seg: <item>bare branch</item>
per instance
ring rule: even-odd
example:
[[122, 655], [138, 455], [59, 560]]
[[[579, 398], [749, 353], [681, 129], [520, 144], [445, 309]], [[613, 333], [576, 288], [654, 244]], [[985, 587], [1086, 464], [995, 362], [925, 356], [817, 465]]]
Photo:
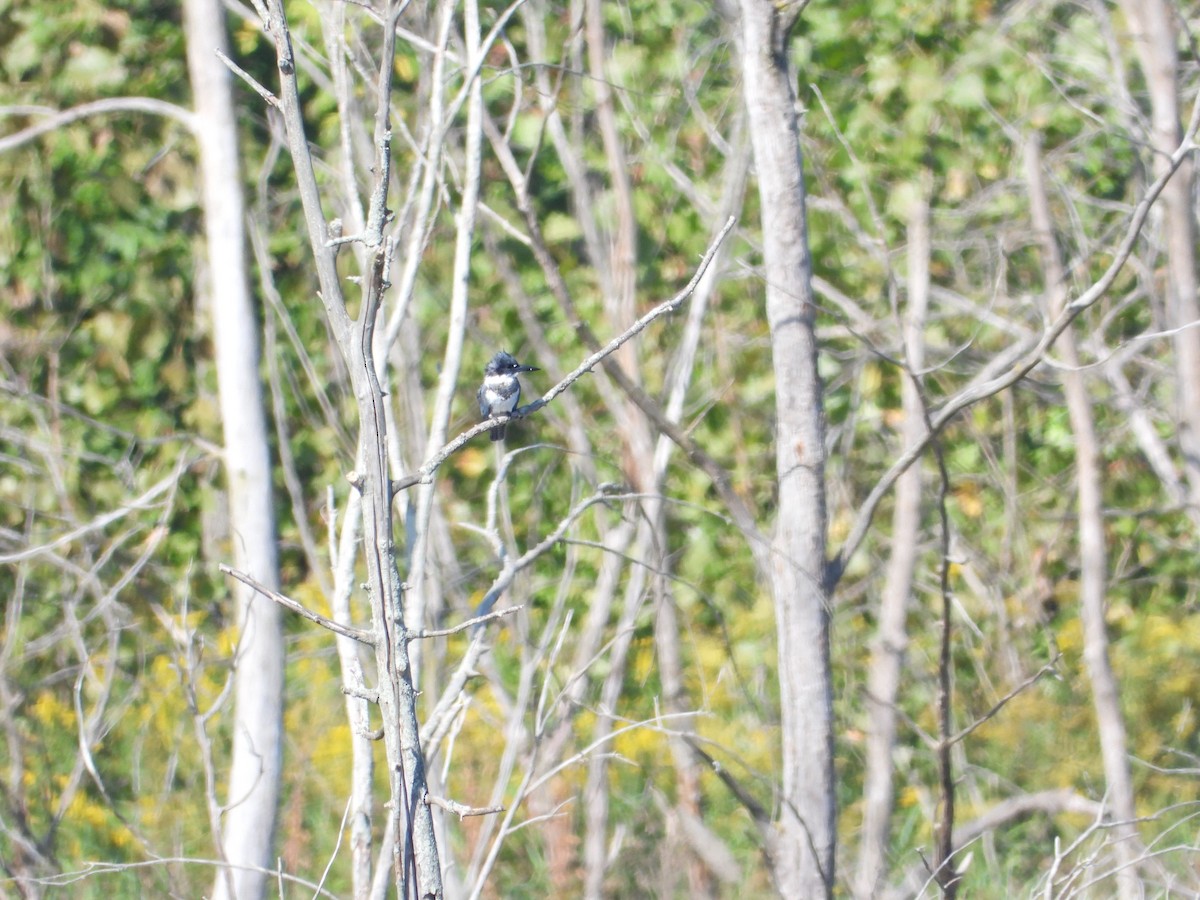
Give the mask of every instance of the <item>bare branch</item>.
[[277, 109], [281, 107], [279, 99], [265, 87], [239, 66], [220, 49], [215, 49], [215, 54], [230, 71], [242, 80], [271, 106]]
[[842, 547], [829, 563], [827, 575], [828, 588], [832, 589], [843, 573], [848, 562], [864, 540], [879, 503], [903, 472], [922, 456], [936, 436], [959, 412], [1016, 384], [1040, 364], [1051, 346], [1076, 317], [1103, 297], [1127, 263], [1151, 209], [1176, 170], [1196, 148], [1194, 139], [1200, 126], [1200, 94], [1195, 101], [1187, 130], [1181, 143], [1170, 157], [1168, 166], [1146, 190], [1134, 209], [1122, 240], [1114, 252], [1112, 261], [1098, 280], [1067, 305], [1057, 317], [1047, 325], [1032, 347], [1026, 350], [1002, 373], [972, 384], [947, 401], [932, 417], [930, 429], [921, 440], [908, 448], [883, 475], [860, 506], [858, 514]]
[[555, 529], [538, 543], [515, 560], [508, 561], [479, 605], [479, 610], [481, 614], [487, 611], [510, 585], [519, 572], [530, 565], [562, 540], [568, 529], [587, 509], [596, 504], [626, 499], [624, 495], [613, 492], [621, 489], [617, 485], [603, 484], [598, 486], [597, 492], [578, 504], [563, 518]]
[[[34, 884], [50, 887], [64, 886], [79, 883], [92, 878], [109, 874], [180, 865], [218, 868], [233, 865], [223, 860], [194, 857], [176, 856], [122, 863], [98, 861], [88, 863], [79, 869], [29, 880]], [[337, 896], [312, 881], [276, 870], [237, 864], [236, 868], [251, 871], [258, 871], [271, 875], [275, 875], [289, 883], [314, 892], [314, 896], [321, 896], [337, 900]]]
[[422, 629], [408, 632], [406, 636], [408, 640], [415, 640], [446, 636], [458, 633], [493, 620], [513, 614], [524, 608], [524, 603], [514, 606], [508, 607], [471, 618], [455, 626], [442, 629]]
[[229, 575], [281, 606], [337, 634], [372, 647], [375, 642], [373, 635], [368, 631], [341, 624], [311, 610], [294, 600], [261, 584], [248, 574], [221, 563], [218, 569], [223, 573]]
[[496, 806], [481, 808], [469, 807], [452, 800], [427, 793], [425, 800], [426, 804], [437, 806], [458, 816], [460, 820], [469, 816], [479, 816], [497, 814], [506, 811], [506, 806]]
[[306, 136], [296, 75], [296, 62], [286, 16], [281, 0], [270, 0], [266, 19], [268, 31], [275, 43], [281, 89], [280, 100], [287, 138], [315, 261], [320, 288], [320, 296], [336, 340], [345, 354], [349, 348], [351, 320], [344, 303], [344, 297], [336, 265], [336, 248], [326, 247], [329, 235], [322, 208], [320, 193]]
[[60, 111], [38, 106], [12, 106], [0, 107], [0, 117], [23, 115], [45, 115], [46, 119], [18, 132], [0, 138], [0, 153], [7, 152], [59, 128], [92, 116], [116, 113], [136, 112], [163, 116], [177, 121], [194, 133], [197, 129], [197, 117], [188, 109], [162, 100], [146, 97], [118, 97], [94, 101]]
[[140, 496], [114, 509], [43, 544], [39, 544], [10, 554], [0, 554], [0, 565], [19, 562], [43, 555], [96, 531], [100, 530], [134, 512], [152, 508], [152, 502], [160, 495], [173, 489], [184, 471], [190, 466], [191, 461], [181, 457], [173, 472], [153, 485]]
[[[691, 296], [714, 257], [720, 245], [736, 223], [736, 218], [730, 217], [711, 242], [687, 285], [673, 297], [653, 308], [607, 344], [597, 349], [540, 398], [514, 411], [512, 415], [498, 417], [479, 423], [456, 437], [430, 458], [417, 472], [394, 481], [392, 485], [393, 495], [420, 483], [428, 483], [447, 458], [477, 435], [489, 430], [496, 425], [527, 416], [547, 405], [598, 364], [605, 361], [624, 344], [643, 331], [658, 318], [676, 311]], [[691, 441], [677, 425], [669, 422], [659, 411], [662, 422], [691, 446]]]
[[701, 748], [695, 739], [684, 737], [685, 741], [691, 749], [726, 786], [760, 829], [769, 829], [771, 825], [771, 814], [727, 768]]
[[379, 697], [378, 690], [369, 689], [359, 686], [346, 684], [341, 687], [341, 691], [344, 695], [366, 701], [373, 704], [377, 704]]
[[1057, 663], [1062, 654], [1056, 654], [1054, 658], [1003, 696], [987, 711], [982, 715], [978, 717], [969, 725], [947, 739], [947, 743], [952, 744], [960, 742], [988, 721], [996, 716], [1009, 702], [1045, 676], [1057, 672]]
[[[1021, 795], [1000, 801], [974, 820], [956, 825], [953, 837], [955, 845], [961, 848], [983, 835], [1038, 814], [1053, 816], [1068, 813], [1094, 816], [1099, 823], [1105, 806], [1068, 789], [1056, 789]], [[909, 866], [903, 877], [894, 889], [885, 893], [887, 897], [914, 897], [930, 873], [925, 862], [916, 862]]]

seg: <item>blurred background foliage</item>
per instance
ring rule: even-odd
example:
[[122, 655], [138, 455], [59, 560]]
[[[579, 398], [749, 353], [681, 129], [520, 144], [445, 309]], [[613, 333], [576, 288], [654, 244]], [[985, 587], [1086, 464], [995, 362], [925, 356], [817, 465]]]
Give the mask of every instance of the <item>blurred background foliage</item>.
[[[198, 713], [225, 688], [232, 643], [228, 587], [215, 568], [229, 557], [215, 444], [220, 435], [205, 309], [195, 143], [177, 121], [139, 113], [87, 118], [0, 156], [0, 539], [4, 656], [0, 758], [6, 771], [0, 860], [28, 856], [13, 834], [29, 834], [52, 871], [79, 872], [91, 862], [173, 861], [70, 882], [70, 896], [200, 896], [210, 871], [178, 860], [213, 857]], [[1148, 177], [1143, 89], [1118, 11], [1104, 2], [811, 3], [793, 37], [810, 197], [809, 235], [819, 290], [828, 422], [831, 544], [838, 547], [861, 501], [898, 451], [901, 378], [895, 312], [903, 291], [907, 212], [922, 193], [932, 202], [934, 306], [926, 331], [931, 401], [957, 391], [1002, 349], [1039, 324], [1042, 278], [1021, 171], [1020, 140], [1042, 132], [1059, 240], [1075, 291], [1101, 272]], [[1010, 394], [980, 403], [945, 431], [958, 625], [954, 654], [955, 725], [965, 727], [1030, 674], [1057, 658], [1054, 675], [1025, 690], [959, 747], [963, 818], [1016, 791], [1066, 786], [1098, 800], [1104, 789], [1075, 603], [1073, 443], [1054, 369], [1039, 369]], [[1200, 747], [1200, 619], [1195, 525], [1166, 499], [1101, 376], [1089, 379], [1103, 446], [1110, 567], [1109, 623], [1148, 838], [1194, 816], [1195, 774]], [[709, 4], [638, 1], [605, 6], [639, 228], [637, 278], [643, 309], [679, 290], [703, 249], [741, 90], [728, 26]], [[769, 807], [778, 749], [772, 608], [741, 537], [725, 518], [706, 477], [678, 459], [667, 477], [667, 547], [683, 629], [688, 699], [702, 714], [698, 726]], [[320, 314], [288, 158], [271, 150], [272, 127], [258, 97], [238, 83], [247, 189], [269, 230], [269, 258], [284, 305], [261, 307], [305, 505], [290, 505], [278, 478], [285, 592], [328, 613], [320, 579], [300, 552], [299, 515], [324, 545], [327, 488], [344, 504], [355, 422], [343, 371]], [[143, 96], [190, 103], [176, 4], [0, 0], [0, 103], [5, 134], [37, 121], [39, 112], [106, 97]], [[746, 192], [731, 262], [708, 318], [683, 422], [770, 525], [773, 500], [771, 368], [756, 260], [757, 196]], [[306, 622], [290, 620], [285, 797], [278, 844], [284, 870], [316, 883], [335, 849], [348, 786], [349, 747], [332, 640]], [[935, 731], [938, 533], [930, 495], [902, 706], [894, 862], [906, 868], [930, 842], [937, 772], [921, 733]], [[842, 847], [853, 848], [859, 819], [865, 669], [889, 535], [887, 500], [834, 598], [833, 648]], [[584, 353], [525, 246], [491, 225], [472, 262], [468, 375], [498, 347], [527, 352], [513, 290], [526, 292], [554, 353], [568, 367]], [[595, 272], [582, 263], [579, 228], [554, 148], [544, 141], [534, 77], [496, 58], [484, 93], [499, 119], [522, 97], [514, 142], [522, 165], [538, 150], [531, 180], [539, 219], [586, 319], [604, 323]], [[633, 729], [615, 741], [610, 802], [625, 841], [612, 895], [641, 896], [663, 868], [663, 819], [650, 798], [673, 790], [666, 737], [652, 729]], [[530, 445], [508, 476], [509, 506], [519, 544], [536, 542], [566, 512], [576, 489], [554, 410], [513, 428]], [[1162, 278], [1153, 221], [1135, 262], [1077, 328], [1092, 360], [1162, 322], [1154, 287]], [[1091, 823], [1071, 816], [1013, 827], [965, 875], [968, 896], [1002, 897], [1035, 881], [1054, 837], [1069, 839]], [[408, 352], [425, 388], [434, 385], [442, 356], [454, 222], [443, 209], [420, 269]], [[497, 773], [496, 698], [483, 687], [463, 726], [448, 775], [451, 797], [482, 805]], [[729, 896], [769, 891], [750, 818], [713, 775], [706, 776], [704, 819], [732, 848], [746, 875]], [[535, 827], [507, 842], [493, 877], [495, 897], [550, 897], [560, 886]], [[437, 487], [450, 523], [479, 521], [492, 475], [488, 447], [477, 443], [450, 460]], [[1123, 365], [1164, 441], [1175, 435], [1167, 342], [1144, 342]], [[638, 620], [620, 712], [629, 720], [655, 717], [659, 687], [649, 612]], [[453, 611], [468, 612], [491, 581], [492, 552], [474, 532], [454, 527]], [[600, 480], [622, 480], [620, 450], [593, 380], [576, 383]], [[673, 319], [646, 334], [636, 348], [646, 388], [658, 395], [678, 332]], [[311, 71], [301, 75], [311, 140], [325, 148], [337, 142], [336, 106]], [[274, 54], [251, 20], [230, 16], [238, 63], [273, 85]], [[410, 115], [425, 55], [402, 42], [395, 65], [397, 118]], [[526, 580], [529, 621], [554, 602], [562, 553], [547, 556]], [[586, 78], [565, 78], [556, 104], [587, 136], [595, 99]], [[103, 740], [89, 747], [99, 782], [79, 762], [80, 719], [105, 689]], [[519, 221], [507, 180], [485, 155], [484, 201], [499, 217]], [[525, 631], [498, 630], [491, 665], [513, 684]], [[601, 554], [581, 547], [571, 608], [582, 618]], [[545, 5], [549, 47], [562, 47], [573, 27], [568, 9]], [[295, 3], [292, 27], [320, 58], [317, 14]], [[472, 374], [455, 401], [453, 427], [474, 422]], [[168, 503], [128, 504], [180, 470]], [[585, 770], [572, 767], [554, 788], [561, 801], [581, 791]], [[324, 884], [337, 895], [348, 891], [345, 849]], [[56, 544], [54, 539], [117, 508], [121, 518]], [[1186, 96], [1196, 91], [1197, 61], [1183, 35]], [[229, 740], [224, 715], [202, 729], [219, 749]], [[583, 147], [588, 165], [604, 171], [603, 148], [593, 135]], [[405, 179], [413, 151], [397, 140], [395, 168]], [[527, 36], [515, 18], [506, 35], [523, 57]], [[475, 822], [455, 834], [455, 852], [468, 853]], [[582, 747], [592, 728], [586, 711], [572, 723]], [[464, 645], [453, 637], [438, 654], [453, 661]], [[1178, 14], [1191, 25], [1200, 11], [1185, 3]], [[596, 538], [585, 518], [575, 540]]]

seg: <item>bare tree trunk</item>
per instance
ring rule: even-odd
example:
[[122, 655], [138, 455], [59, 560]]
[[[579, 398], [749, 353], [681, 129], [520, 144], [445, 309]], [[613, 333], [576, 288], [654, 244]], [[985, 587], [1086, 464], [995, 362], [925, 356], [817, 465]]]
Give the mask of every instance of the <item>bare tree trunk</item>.
[[[715, 895], [713, 875], [726, 878], [735, 874], [734, 867], [719, 865], [731, 855], [720, 839], [704, 826], [702, 814], [702, 765], [685, 740], [673, 735], [669, 741], [676, 773], [675, 808], [672, 815], [680, 824], [679, 830], [689, 850], [687, 873], [689, 896], [696, 900]], [[665, 504], [657, 499], [645, 504], [647, 518], [654, 523], [653, 561], [657, 569], [656, 588], [655, 644], [665, 713], [677, 716], [675, 730], [686, 734], [695, 731], [695, 721], [688, 713], [690, 706], [686, 690], [678, 617], [671, 581], [666, 575], [673, 565], [666, 542], [668, 527]], [[665, 413], [672, 422], [681, 422], [688, 387], [691, 383], [701, 337], [702, 326], [722, 270], [723, 251], [718, 254], [696, 290], [688, 311], [688, 319], [670, 370]], [[731, 128], [729, 143], [734, 152], [726, 161], [720, 202], [714, 219], [717, 225], [735, 214], [743, 205], [751, 154], [743, 115], [739, 115]], [[667, 436], [660, 434], [655, 446], [652, 493], [656, 498], [664, 492], [668, 467], [675, 446]]]
[[782, 734], [782, 790], [779, 819], [766, 847], [777, 889], [784, 898], [831, 897], [834, 877], [835, 820], [828, 598], [826, 591], [826, 539], [824, 418], [817, 355], [803, 176], [795, 98], [787, 62], [787, 42], [800, 7], [766, 0], [741, 0], [741, 47], [743, 83], [761, 202], [767, 318], [770, 327], [776, 396], [777, 519], [772, 545], [771, 575], [776, 617]]
[[[592, 743], [607, 742], [613, 731], [625, 676], [628, 653], [634, 634], [636, 620], [644, 602], [647, 573], [645, 567], [635, 565], [630, 570], [624, 593], [624, 604], [617, 622], [608, 661], [610, 668], [602, 684], [597, 713], [597, 721], [592, 733]], [[607, 753], [597, 753], [589, 760], [587, 782], [584, 790], [585, 826], [583, 852], [585, 867], [583, 896], [588, 900], [598, 900], [602, 897], [608, 852], [607, 829], [610, 805]], [[650, 542], [650, 525], [644, 518], [639, 524], [636, 546], [644, 550]]]
[[[223, 426], [234, 559], [236, 566], [273, 590], [279, 587], [267, 422], [258, 369], [258, 327], [250, 294], [245, 249], [245, 212], [230, 75], [214, 52], [226, 46], [223, 6], [216, 0], [185, 0], [184, 9], [189, 71], [194, 95], [204, 195], [205, 224], [211, 275], [214, 340]], [[239, 583], [234, 586], [240, 635], [236, 656], [236, 690], [232, 757], [222, 851], [231, 868], [219, 872], [213, 887], [214, 897], [252, 900], [265, 896], [268, 872], [273, 866], [273, 843], [281, 771], [284, 658], [280, 608]]]
[[[914, 464], [897, 481], [892, 527], [892, 549], [885, 575], [877, 628], [867, 682], [867, 705], [868, 713], [864, 785], [864, 816], [854, 891], [861, 899], [874, 896], [886, 874], [893, 798], [893, 773], [892, 754], [896, 730], [896, 703], [907, 643], [906, 618], [918, 551], [921, 524], [922, 472], [919, 464]], [[923, 405], [916, 380], [924, 364], [924, 326], [929, 290], [930, 231], [928, 197], [922, 195], [910, 215], [908, 231], [908, 301], [904, 326], [908, 373], [902, 385], [903, 435], [906, 448], [920, 442], [926, 429]]]
[[[655, 580], [656, 602], [654, 631], [657, 661], [662, 690], [662, 708], [673, 720], [678, 731], [688, 733], [696, 730], [685, 686], [677, 610], [668, 579], [659, 574]], [[693, 830], [701, 830], [719, 844], [720, 840], [703, 826], [701, 771], [698, 761], [684, 740], [673, 736], [668, 740], [675, 770], [675, 820], [693, 822]], [[695, 841], [686, 840], [690, 833], [686, 828], [681, 828], [689, 852], [686, 858], [686, 877], [689, 898], [700, 900], [716, 896], [708, 860], [699, 852]], [[664, 506], [660, 503], [654, 508], [658, 516], [653, 525], [653, 532], [660, 537], [669, 534]], [[660, 570], [671, 564], [667, 554], [659, 547], [654, 559]], [[681, 873], [671, 872], [677, 879]]]
[[[361, 697], [347, 693], [344, 701], [351, 732], [351, 795], [349, 817], [351, 867], [354, 900], [365, 900], [369, 895], [372, 877], [372, 784], [374, 773], [373, 742], [370, 737], [370, 719], [367, 701]], [[331, 605], [334, 619], [346, 625], [352, 625], [351, 598], [353, 593], [356, 556], [355, 549], [361, 534], [362, 510], [361, 494], [355, 492], [350, 495], [345, 512], [334, 567], [334, 587]], [[344, 687], [365, 689], [365, 679], [356, 644], [346, 637], [337, 636], [336, 643]]]
[[[1200, 329], [1192, 327], [1200, 317], [1198, 305], [1192, 196], [1194, 167], [1190, 156], [1185, 158], [1162, 192], [1164, 216], [1163, 235], [1166, 243], [1168, 279], [1166, 306], [1169, 326], [1177, 330], [1173, 337], [1178, 390], [1177, 396], [1180, 446], [1183, 454], [1183, 467], [1193, 509], [1200, 508]], [[1154, 174], [1158, 177], [1169, 169], [1170, 159], [1182, 136], [1178, 92], [1178, 57], [1171, 5], [1165, 0], [1122, 0], [1120, 5], [1129, 23], [1150, 96], [1153, 125], [1151, 139], [1154, 152]]]
[[[588, 66], [591, 79], [589, 83], [596, 96], [596, 115], [607, 161], [615, 224], [605, 258], [595, 260], [596, 264], [606, 263], [609, 285], [604, 300], [610, 322], [623, 329], [636, 318], [636, 243], [637, 229], [633, 206], [633, 194], [628, 165], [617, 122], [612, 92], [608, 82], [606, 36], [603, 25], [601, 0], [585, 0], [585, 22]], [[632, 379], [640, 380], [635, 344], [631, 341], [617, 351], [616, 358]], [[641, 416], [633, 416], [633, 421], [639, 421]]]
[[[1075, 440], [1080, 560], [1080, 614], [1083, 626], [1085, 661], [1091, 685], [1105, 774], [1107, 802], [1118, 822], [1113, 832], [1117, 858], [1124, 865], [1118, 875], [1118, 888], [1122, 900], [1132, 900], [1141, 896], [1136, 870], [1131, 866], [1139, 853], [1133, 789], [1127, 754], [1126, 733], [1120, 709], [1118, 682], [1110, 664], [1105, 619], [1107, 568], [1100, 471], [1101, 460], [1092, 411], [1072, 329], [1066, 329], [1055, 343], [1066, 365], [1062, 377], [1070, 421]], [[1026, 176], [1030, 191], [1032, 223], [1042, 249], [1049, 316], [1058, 316], [1066, 302], [1066, 275], [1053, 233], [1053, 226], [1041, 171], [1040, 137], [1035, 135], [1025, 143]]]
[[378, 677], [378, 694], [390, 789], [389, 817], [386, 827], [397, 895], [441, 898], [444, 892], [435, 832], [428, 802], [425, 766], [420, 737], [402, 587], [397, 568], [393, 521], [386, 400], [374, 358], [374, 336], [384, 288], [389, 243], [385, 238], [391, 158], [390, 102], [396, 33], [393, 26], [401, 4], [389, 1], [385, 14], [376, 86], [373, 183], [364, 234], [359, 236], [367, 250], [367, 269], [363, 274], [363, 298], [356, 320], [349, 316], [336, 263], [337, 248], [330, 240], [301, 111], [296, 61], [282, 0], [268, 0], [266, 26], [275, 44], [280, 80], [277, 104], [282, 113], [320, 286], [320, 299], [349, 371], [359, 411], [360, 468], [350, 479], [362, 496], [363, 540]]
[[[596, 115], [606, 159], [614, 222], [603, 257], [592, 260], [596, 270], [606, 272], [604, 301], [607, 318], [616, 331], [625, 328], [637, 318], [636, 279], [637, 251], [637, 229], [629, 167], [620, 134], [612, 91], [609, 85], [607, 39], [603, 23], [601, 0], [584, 0], [584, 23], [590, 86], [596, 97]], [[585, 898], [601, 897], [608, 860], [608, 758], [600, 753], [589, 763], [583, 848]], [[641, 607], [645, 572], [636, 568], [630, 572], [625, 602], [609, 661], [611, 668], [602, 688], [601, 709], [593, 740], [605, 739], [613, 729], [633, 626], [632, 618]], [[615, 421], [622, 443], [622, 472], [639, 491], [651, 491], [653, 443], [646, 419], [631, 400], [623, 397], [619, 402], [624, 409]], [[635, 342], [627, 342], [613, 356], [633, 383], [641, 383]], [[653, 541], [644, 526], [638, 528], [637, 553], [645, 557]], [[595, 213], [580, 210], [583, 216]]]

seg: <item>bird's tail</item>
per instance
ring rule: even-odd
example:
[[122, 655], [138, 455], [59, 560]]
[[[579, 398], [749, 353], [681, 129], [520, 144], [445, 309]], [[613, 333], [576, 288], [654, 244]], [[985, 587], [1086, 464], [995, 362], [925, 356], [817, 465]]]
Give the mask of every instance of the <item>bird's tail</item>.
[[489, 433], [491, 442], [496, 442], [504, 440], [506, 433], [506, 424], [501, 424], [491, 428]]

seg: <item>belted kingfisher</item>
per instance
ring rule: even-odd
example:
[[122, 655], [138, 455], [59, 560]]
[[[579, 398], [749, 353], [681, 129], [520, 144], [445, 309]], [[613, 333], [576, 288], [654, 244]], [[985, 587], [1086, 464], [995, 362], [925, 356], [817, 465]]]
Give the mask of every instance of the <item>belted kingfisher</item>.
[[[511, 414], [519, 405], [521, 387], [517, 373], [538, 371], [537, 367], [522, 365], [508, 352], [500, 351], [486, 364], [484, 380], [477, 393], [481, 416], [485, 418], [493, 418], [498, 416]], [[492, 427], [490, 431], [490, 440], [494, 442], [505, 439], [506, 423]]]

